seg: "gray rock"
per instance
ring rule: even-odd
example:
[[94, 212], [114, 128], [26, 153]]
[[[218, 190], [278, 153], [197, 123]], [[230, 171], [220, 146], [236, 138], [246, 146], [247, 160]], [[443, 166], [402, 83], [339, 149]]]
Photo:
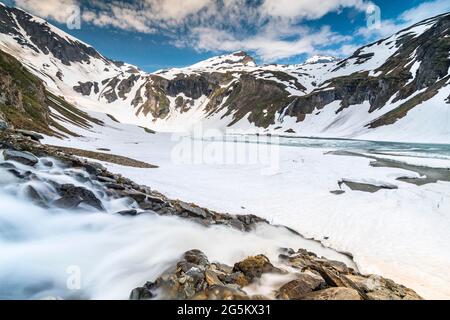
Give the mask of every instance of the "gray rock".
[[136, 210], [126, 210], [122, 211], [116, 213], [123, 216], [136, 216], [138, 215], [138, 211]]
[[106, 168], [101, 165], [101, 164], [93, 162], [88, 162], [83, 165], [85, 169], [89, 174], [93, 175], [97, 175], [101, 174], [104, 171], [106, 171]]
[[204, 209], [197, 207], [192, 206], [186, 203], [180, 201], [179, 203], [182, 209], [195, 216], [200, 216], [198, 217], [206, 218], [208, 217], [208, 213]]
[[24, 164], [24, 165], [33, 166], [37, 164], [39, 160], [31, 153], [12, 150], [4, 150], [3, 153], [5, 160], [10, 161], [15, 161]]
[[34, 186], [28, 185], [25, 190], [25, 192], [26, 196], [39, 206], [43, 207], [47, 207], [47, 203], [46, 199], [33, 187]]
[[298, 278], [282, 286], [279, 290], [277, 297], [284, 300], [295, 300], [300, 298], [304, 295], [317, 290], [324, 289], [326, 286], [326, 282], [322, 278], [318, 277], [314, 277], [310, 275], [306, 274], [299, 274]]
[[33, 140], [35, 141], [39, 141], [45, 138], [40, 134], [33, 131], [17, 129], [17, 130], [14, 131], [21, 134], [24, 136], [29, 137]]
[[0, 131], [3, 131], [8, 129], [9, 127], [8, 123], [6, 121], [0, 120]]
[[106, 183], [105, 186], [106, 187], [110, 189], [117, 190], [125, 190], [125, 187], [123, 185], [115, 183]]
[[106, 183], [116, 183], [116, 180], [113, 179], [109, 177], [101, 176], [99, 176], [97, 177], [98, 181]]
[[86, 204], [99, 210], [104, 212], [104, 208], [101, 202], [95, 195], [92, 191], [89, 190], [82, 187], [77, 187], [70, 184], [61, 185], [59, 189], [61, 197], [60, 199], [56, 200], [54, 204], [59, 207], [64, 208], [71, 209], [75, 208], [82, 203]]

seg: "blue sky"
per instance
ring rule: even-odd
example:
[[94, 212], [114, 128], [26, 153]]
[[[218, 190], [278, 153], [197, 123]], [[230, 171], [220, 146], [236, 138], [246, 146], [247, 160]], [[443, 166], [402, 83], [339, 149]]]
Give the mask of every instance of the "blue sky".
[[65, 31], [92, 45], [107, 57], [132, 63], [147, 71], [153, 71], [164, 68], [186, 66], [218, 54], [241, 50], [247, 51], [261, 63], [298, 63], [315, 54], [327, 54], [343, 57], [352, 53], [357, 47], [386, 36], [425, 18], [450, 11], [450, 0], [370, 0], [181, 0], [102, 1], [94, 0], [6, 0], [6, 4], [15, 5], [48, 20]]

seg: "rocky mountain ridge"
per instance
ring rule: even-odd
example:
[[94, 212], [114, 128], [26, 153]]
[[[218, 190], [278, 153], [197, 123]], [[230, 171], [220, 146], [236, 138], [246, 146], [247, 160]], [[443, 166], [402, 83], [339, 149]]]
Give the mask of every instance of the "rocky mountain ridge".
[[[343, 60], [317, 56], [300, 65], [257, 65], [254, 59], [245, 52], [238, 52], [209, 59], [189, 67], [163, 70], [150, 74], [128, 64], [118, 63], [104, 57], [93, 48], [64, 33], [55, 27], [18, 9], [0, 7], [0, 49], [14, 55], [31, 72], [41, 79], [49, 91], [62, 96], [78, 107], [102, 112], [106, 110], [120, 121], [137, 124], [164, 131], [180, 131], [200, 123], [219, 129], [251, 130], [259, 132], [307, 136], [388, 139], [448, 143], [450, 130], [449, 115], [450, 89], [449, 82], [450, 56], [450, 14], [444, 14], [421, 22], [390, 37], [360, 48], [351, 56]], [[410, 135], [401, 133], [410, 130]]]

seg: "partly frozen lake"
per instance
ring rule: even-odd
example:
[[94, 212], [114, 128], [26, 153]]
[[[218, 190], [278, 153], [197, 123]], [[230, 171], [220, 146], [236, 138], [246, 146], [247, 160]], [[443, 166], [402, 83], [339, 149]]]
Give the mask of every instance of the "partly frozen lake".
[[[307, 237], [313, 238], [334, 249], [352, 253], [361, 272], [380, 274], [412, 288], [427, 298], [450, 298], [450, 182], [444, 180], [418, 185], [410, 182], [423, 178], [423, 172], [438, 172], [438, 177], [445, 177], [450, 166], [450, 146], [322, 139], [311, 139], [282, 137], [273, 145], [228, 141], [237, 137], [229, 137], [215, 141], [195, 140], [167, 134], [148, 134], [141, 128], [115, 123], [104, 117], [107, 127], [80, 132], [85, 137], [67, 140], [47, 139], [47, 143], [91, 150], [109, 148], [111, 153], [126, 156], [157, 165], [159, 169], [139, 169], [107, 164], [110, 170], [121, 173], [139, 183], [148, 185], [172, 198], [177, 198], [222, 212], [256, 214], [276, 224], [287, 225]], [[366, 185], [377, 186], [381, 189], [373, 193], [355, 190], [340, 182], [344, 180]], [[380, 162], [388, 158], [387, 164]], [[248, 139], [262, 138], [253, 136]], [[227, 158], [231, 154], [236, 156]]]

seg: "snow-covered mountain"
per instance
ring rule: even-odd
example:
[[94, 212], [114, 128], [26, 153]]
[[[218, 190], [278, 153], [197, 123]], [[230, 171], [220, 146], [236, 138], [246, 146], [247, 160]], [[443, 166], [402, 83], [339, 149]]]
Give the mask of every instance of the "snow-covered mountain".
[[356, 138], [382, 140], [450, 143], [450, 14], [445, 14], [423, 21], [388, 38], [358, 49], [353, 55], [343, 60], [321, 56], [313, 57], [301, 65], [257, 65], [254, 59], [243, 51], [212, 58], [189, 67], [164, 70], [149, 74], [129, 64], [113, 61], [103, 56], [92, 47], [67, 34], [43, 20], [18, 9], [0, 6], [0, 49], [16, 58], [32, 73], [41, 79], [50, 92], [65, 99], [78, 107], [110, 114], [120, 121], [146, 126], [156, 130], [173, 131], [187, 129], [196, 124], [222, 129], [230, 127], [236, 130], [254, 129], [262, 132], [308, 136]]

